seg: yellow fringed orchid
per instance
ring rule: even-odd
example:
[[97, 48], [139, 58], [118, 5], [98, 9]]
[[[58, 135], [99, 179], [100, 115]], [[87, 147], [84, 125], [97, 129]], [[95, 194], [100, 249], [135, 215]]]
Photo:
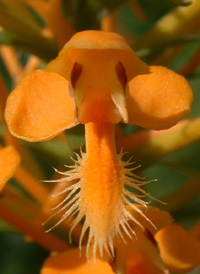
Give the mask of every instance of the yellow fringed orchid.
[[[52, 138], [64, 130], [72, 127], [79, 123], [85, 124], [86, 134], [86, 153], [81, 153], [74, 165], [69, 171], [64, 172], [65, 178], [60, 180], [69, 181], [76, 179], [76, 183], [68, 187], [63, 191], [69, 193], [60, 205], [58, 212], [63, 212], [63, 216], [57, 225], [71, 216], [76, 216], [71, 230], [85, 217], [85, 220], [80, 238], [80, 249], [83, 236], [89, 228], [87, 248], [87, 254], [92, 241], [93, 245], [93, 254], [95, 258], [97, 245], [102, 257], [104, 248], [113, 254], [113, 240], [116, 235], [123, 238], [123, 231], [130, 236], [134, 232], [127, 220], [131, 220], [142, 228], [142, 224], [126, 209], [126, 204], [136, 211], [153, 226], [154, 225], [141, 209], [136, 206], [132, 201], [145, 206], [146, 202], [141, 198], [141, 194], [151, 197], [142, 188], [145, 182], [131, 172], [136, 168], [128, 168], [131, 162], [122, 160], [123, 153], [117, 154], [115, 146], [114, 124], [122, 121], [147, 128], [159, 130], [171, 127], [189, 112], [193, 97], [192, 92], [186, 80], [175, 72], [163, 67], [150, 67], [141, 61], [122, 37], [114, 33], [99, 31], [84, 31], [76, 34], [67, 42], [57, 58], [49, 63], [45, 70], [38, 70], [25, 77], [10, 95], [7, 101], [5, 116], [10, 132], [17, 137], [30, 141], [44, 141]], [[140, 194], [134, 194], [125, 187], [137, 190]]]

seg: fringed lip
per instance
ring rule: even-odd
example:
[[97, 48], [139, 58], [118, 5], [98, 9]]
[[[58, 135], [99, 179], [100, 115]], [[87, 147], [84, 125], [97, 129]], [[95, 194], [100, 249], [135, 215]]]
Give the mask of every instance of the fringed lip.
[[135, 202], [146, 208], [148, 203], [144, 199], [145, 196], [154, 199], [142, 187], [149, 182], [132, 173], [137, 169], [130, 160], [124, 161], [122, 159], [124, 153], [117, 154], [115, 149], [114, 132], [114, 125], [107, 123], [88, 123], [86, 126], [86, 153], [81, 152], [81, 156], [77, 156], [74, 166], [67, 171], [61, 174], [65, 176], [56, 182], [66, 181], [66, 182], [75, 180], [75, 182], [57, 194], [58, 195], [66, 193], [66, 197], [54, 208], [55, 212], [49, 219], [52, 218], [58, 214], [63, 213], [61, 219], [53, 226], [46, 231], [49, 231], [64, 221], [74, 218], [70, 232], [70, 236], [75, 226], [85, 217], [79, 241], [79, 247], [81, 251], [82, 240], [85, 234], [88, 233], [88, 239], [86, 249], [88, 261], [89, 259], [89, 249], [91, 244], [93, 251], [93, 258], [96, 258], [97, 249], [99, 249], [100, 255], [103, 259], [103, 250], [105, 249], [110, 256], [114, 258], [114, 250], [113, 241], [116, 236], [120, 238], [125, 242], [127, 236], [132, 239], [136, 236], [134, 229], [130, 224], [130, 221], [144, 231], [143, 221], [139, 220], [126, 208], [127, 203], [133, 212], [137, 212], [138, 215], [147, 222], [152, 229], [156, 230], [156, 226], [146, 215], [144, 211], [137, 207]]

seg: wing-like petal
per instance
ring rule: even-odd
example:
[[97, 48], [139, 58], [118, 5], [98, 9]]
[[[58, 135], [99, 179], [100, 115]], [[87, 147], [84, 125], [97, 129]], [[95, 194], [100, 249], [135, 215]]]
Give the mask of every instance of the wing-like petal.
[[48, 72], [44, 70], [38, 70], [25, 77], [9, 96], [7, 102], [5, 112], [5, 119], [12, 134], [27, 141], [41, 141], [50, 139], [64, 130], [75, 126], [74, 115], [74, 101], [69, 95], [68, 81], [59, 75], [55, 73]]
[[176, 224], [172, 224], [157, 232], [155, 236], [156, 241], [157, 241], [161, 256], [164, 262], [169, 268], [172, 272], [187, 272], [196, 266], [200, 263], [200, 241], [194, 238], [190, 233], [185, 230], [180, 226]]
[[126, 100], [127, 104], [128, 113], [129, 119], [128, 123], [135, 124], [145, 128], [159, 130], [168, 128], [174, 125], [190, 111], [191, 104], [193, 99], [192, 91], [186, 79], [182, 76], [166, 68], [159, 66], [152, 66], [150, 74], [136, 76], [134, 79], [129, 82], [129, 93]]

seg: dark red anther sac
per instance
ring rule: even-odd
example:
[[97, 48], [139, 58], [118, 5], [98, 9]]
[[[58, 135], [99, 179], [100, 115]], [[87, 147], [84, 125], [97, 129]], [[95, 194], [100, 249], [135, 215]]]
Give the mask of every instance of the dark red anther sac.
[[118, 78], [124, 90], [125, 90], [127, 83], [127, 76], [126, 71], [123, 64], [119, 61], [116, 66], [117, 67], [115, 67]]
[[76, 62], [75, 61], [73, 68], [71, 72], [71, 84], [74, 89], [75, 89], [76, 85], [81, 74], [82, 69], [82, 65], [80, 63]]

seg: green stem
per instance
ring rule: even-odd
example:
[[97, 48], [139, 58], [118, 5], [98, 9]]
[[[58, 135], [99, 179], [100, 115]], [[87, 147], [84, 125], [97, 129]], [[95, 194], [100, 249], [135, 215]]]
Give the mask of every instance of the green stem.
[[200, 180], [196, 179], [192, 179], [184, 183], [173, 192], [161, 200], [167, 204], [168, 205], [162, 205], [158, 206], [170, 212], [173, 212], [180, 208], [183, 205], [189, 201], [197, 195], [200, 191]]

